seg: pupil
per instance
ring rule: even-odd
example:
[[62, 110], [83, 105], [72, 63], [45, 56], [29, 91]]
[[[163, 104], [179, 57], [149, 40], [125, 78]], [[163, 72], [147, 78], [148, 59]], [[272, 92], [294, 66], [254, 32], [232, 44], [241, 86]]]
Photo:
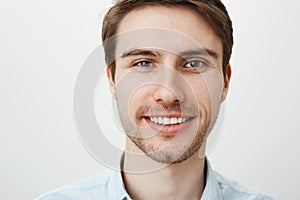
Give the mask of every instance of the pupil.
[[147, 61], [143, 61], [139, 64], [142, 66], [146, 67], [150, 65], [151, 64]]
[[199, 66], [199, 62], [195, 61], [192, 61], [191, 64], [193, 67], [198, 67]]

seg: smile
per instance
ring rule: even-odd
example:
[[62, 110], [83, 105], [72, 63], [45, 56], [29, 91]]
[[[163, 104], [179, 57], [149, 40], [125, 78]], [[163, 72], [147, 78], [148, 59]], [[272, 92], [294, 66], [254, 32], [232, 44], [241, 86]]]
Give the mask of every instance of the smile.
[[168, 125], [181, 124], [191, 119], [192, 118], [174, 117], [170, 118], [166, 117], [150, 117], [151, 122], [161, 125]]
[[146, 121], [150, 126], [150, 127], [156, 131], [161, 135], [175, 135], [180, 132], [179, 131], [191, 126], [192, 121], [197, 117], [179, 117], [180, 115], [178, 117], [172, 116], [167, 116], [145, 116], [144, 118]]

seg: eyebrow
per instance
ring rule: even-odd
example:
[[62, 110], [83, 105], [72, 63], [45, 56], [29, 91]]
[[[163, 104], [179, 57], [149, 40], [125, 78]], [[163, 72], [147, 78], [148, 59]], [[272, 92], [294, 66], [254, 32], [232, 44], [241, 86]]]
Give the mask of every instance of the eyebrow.
[[154, 50], [142, 49], [131, 49], [133, 50], [129, 50], [125, 52], [121, 55], [121, 58], [125, 58], [127, 57], [140, 55], [147, 56], [151, 56], [155, 57], [160, 56], [162, 55], [158, 52]]
[[215, 51], [207, 48], [197, 48], [199, 49], [195, 49], [183, 51], [178, 54], [182, 56], [182, 57], [186, 57], [199, 55], [210, 56], [216, 60], [219, 58], [219, 54]]
[[[186, 50], [178, 53], [178, 55], [182, 56], [183, 57], [195, 56], [199, 55], [210, 56], [216, 60], [219, 58], [219, 54], [215, 51], [207, 48], [200, 48], [196, 49]], [[157, 57], [162, 55], [158, 52], [158, 51], [146, 49], [134, 49], [124, 52], [121, 56], [121, 58], [124, 58], [132, 56], [137, 56], [139, 55]]]

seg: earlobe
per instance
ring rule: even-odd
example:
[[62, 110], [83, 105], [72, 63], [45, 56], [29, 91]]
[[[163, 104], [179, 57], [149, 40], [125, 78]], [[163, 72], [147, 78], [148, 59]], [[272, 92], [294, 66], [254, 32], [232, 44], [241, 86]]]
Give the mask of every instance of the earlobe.
[[231, 70], [231, 66], [229, 63], [226, 67], [226, 71], [224, 79], [224, 85], [222, 97], [222, 102], [226, 99], [229, 87], [229, 83], [231, 78], [232, 71]]
[[116, 95], [115, 84], [114, 80], [112, 76], [111, 70], [111, 66], [107, 66], [106, 70], [106, 74], [109, 82], [109, 87], [113, 98], [116, 99]]

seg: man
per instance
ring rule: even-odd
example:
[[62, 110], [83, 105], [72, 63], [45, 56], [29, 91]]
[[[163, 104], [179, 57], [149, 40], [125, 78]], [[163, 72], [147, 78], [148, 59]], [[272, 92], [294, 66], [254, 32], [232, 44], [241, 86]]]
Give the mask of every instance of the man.
[[205, 156], [207, 139], [216, 121], [221, 104], [225, 99], [228, 91], [231, 74], [231, 67], [229, 63], [233, 42], [231, 21], [223, 4], [218, 0], [119, 0], [108, 12], [104, 18], [102, 36], [106, 56], [107, 72], [111, 91], [118, 104], [119, 115], [126, 135], [126, 147], [121, 162], [121, 171], [109, 170], [101, 172], [96, 176], [87, 179], [61, 188], [43, 196], [39, 199], [169, 199], [273, 199], [265, 195], [251, 191], [245, 187], [229, 180], [214, 172]]

